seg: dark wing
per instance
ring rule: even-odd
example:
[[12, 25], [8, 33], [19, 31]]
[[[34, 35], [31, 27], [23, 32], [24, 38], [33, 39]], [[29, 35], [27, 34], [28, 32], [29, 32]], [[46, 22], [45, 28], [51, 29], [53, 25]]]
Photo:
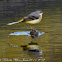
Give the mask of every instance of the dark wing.
[[38, 17], [32, 16], [28, 16], [23, 18], [24, 20], [22, 22], [34, 20], [40, 18]]
[[29, 21], [37, 19], [40, 17], [39, 12], [40, 11], [35, 11], [29, 14], [25, 17], [22, 19], [24, 19], [23, 22], [25, 21]]

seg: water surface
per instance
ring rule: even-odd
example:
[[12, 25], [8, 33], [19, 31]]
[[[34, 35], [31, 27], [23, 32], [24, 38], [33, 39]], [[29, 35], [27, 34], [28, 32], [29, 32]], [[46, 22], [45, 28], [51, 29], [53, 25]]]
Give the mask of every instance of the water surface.
[[[40, 38], [33, 39], [35, 40], [33, 41], [38, 43], [40, 47], [43, 52], [43, 58], [45, 58], [45, 60], [43, 62], [62, 62], [62, 8], [61, 7], [57, 7], [57, 4], [55, 7], [53, 4], [49, 6], [48, 4], [44, 5], [48, 7], [44, 7], [42, 10], [44, 11], [43, 18], [41, 22], [35, 25], [34, 24], [35, 29], [36, 29], [40, 32], [46, 32], [42, 35], [38, 37]], [[8, 45], [8, 43], [15, 45], [21, 46], [19, 45], [25, 45], [31, 42], [31, 37], [23, 35], [24, 36], [12, 36], [8, 37], [9, 33], [23, 31], [30, 31], [30, 25], [25, 23], [21, 23], [10, 26], [5, 25], [10, 22], [14, 22], [12, 21], [16, 20], [14, 21], [18, 20], [19, 16], [18, 18], [18, 15], [19, 14], [20, 16], [20, 14], [24, 16], [29, 13], [27, 11], [26, 14], [22, 13], [18, 14], [16, 12], [16, 14], [17, 16], [11, 17], [6, 17], [3, 19], [4, 18], [0, 18], [0, 57], [1, 59], [4, 58], [12, 59], [17, 58], [19, 59], [22, 58], [20, 59], [27, 58], [25, 59], [29, 58], [27, 59], [33, 58], [34, 58], [34, 57], [28, 54], [29, 53], [23, 51], [22, 48], [18, 47], [20, 48], [15, 48]], [[30, 10], [31, 13], [33, 10]], [[29, 7], [26, 8], [29, 9]], [[41, 7], [38, 8], [41, 9]], [[39, 61], [41, 62], [43, 61]]]

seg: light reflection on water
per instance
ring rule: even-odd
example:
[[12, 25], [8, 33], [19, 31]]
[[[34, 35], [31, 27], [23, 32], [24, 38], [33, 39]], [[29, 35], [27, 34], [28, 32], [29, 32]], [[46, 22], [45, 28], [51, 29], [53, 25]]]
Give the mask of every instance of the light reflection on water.
[[[22, 31], [18, 32], [11, 33], [8, 35], [18, 35], [16, 36], [20, 35], [24, 35], [31, 36], [30, 33], [30, 31]], [[38, 36], [39, 36], [45, 33], [46, 32], [38, 32]]]

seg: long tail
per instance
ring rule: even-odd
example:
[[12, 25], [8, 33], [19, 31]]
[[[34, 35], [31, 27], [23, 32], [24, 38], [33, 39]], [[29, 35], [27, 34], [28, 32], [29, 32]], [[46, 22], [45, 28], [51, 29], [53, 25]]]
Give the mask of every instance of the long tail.
[[24, 19], [22, 19], [16, 22], [9, 23], [6, 25], [11, 25], [22, 22]]

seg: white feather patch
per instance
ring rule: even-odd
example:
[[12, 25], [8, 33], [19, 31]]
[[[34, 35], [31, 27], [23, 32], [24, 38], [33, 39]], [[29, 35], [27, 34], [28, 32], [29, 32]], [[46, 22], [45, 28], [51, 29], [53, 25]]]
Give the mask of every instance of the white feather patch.
[[6, 24], [8, 25], [12, 25], [20, 22], [13, 22], [11, 23]]

